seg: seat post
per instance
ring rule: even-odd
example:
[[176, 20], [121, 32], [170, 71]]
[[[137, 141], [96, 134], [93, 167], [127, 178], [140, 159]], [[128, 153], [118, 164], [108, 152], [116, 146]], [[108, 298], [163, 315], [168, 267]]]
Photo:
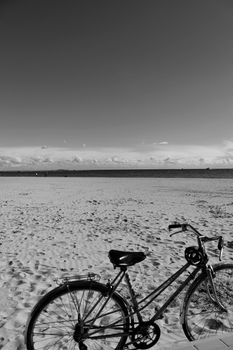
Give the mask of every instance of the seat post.
[[126, 273], [127, 269], [127, 266], [120, 266], [120, 268], [121, 272], [122, 272]]
[[136, 297], [136, 295], [132, 286], [128, 272], [125, 272], [125, 278], [128, 288], [132, 302], [133, 306], [133, 308], [138, 318], [139, 322], [142, 322], [142, 317], [139, 311], [138, 303]]

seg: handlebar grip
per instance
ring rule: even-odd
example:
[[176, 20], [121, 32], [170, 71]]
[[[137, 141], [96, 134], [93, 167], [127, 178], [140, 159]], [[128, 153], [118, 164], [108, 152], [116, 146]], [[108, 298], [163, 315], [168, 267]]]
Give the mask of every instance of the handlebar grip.
[[221, 236], [219, 237], [218, 248], [219, 250], [223, 249], [224, 243], [223, 237]]

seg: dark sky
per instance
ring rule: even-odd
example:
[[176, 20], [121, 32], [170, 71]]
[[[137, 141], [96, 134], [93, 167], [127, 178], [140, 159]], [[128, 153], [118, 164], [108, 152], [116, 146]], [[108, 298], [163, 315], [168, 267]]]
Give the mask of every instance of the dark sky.
[[107, 147], [136, 147], [141, 144], [152, 144], [164, 141], [174, 145], [214, 145], [233, 138], [233, 4], [231, 0], [70, 0], [26, 0], [14, 1], [1, 1], [0, 14], [0, 40], [1, 44], [0, 67], [0, 114], [1, 118], [0, 147], [32, 147], [45, 144], [54, 147], [81, 147], [85, 144], [92, 148]]

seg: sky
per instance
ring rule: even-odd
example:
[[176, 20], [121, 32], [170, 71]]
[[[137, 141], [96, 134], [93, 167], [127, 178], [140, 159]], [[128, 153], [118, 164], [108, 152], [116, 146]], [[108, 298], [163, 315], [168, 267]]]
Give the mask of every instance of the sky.
[[19, 0], [0, 0], [0, 40], [1, 44], [0, 69], [0, 170], [37, 169], [168, 168], [233, 167], [233, 0]]

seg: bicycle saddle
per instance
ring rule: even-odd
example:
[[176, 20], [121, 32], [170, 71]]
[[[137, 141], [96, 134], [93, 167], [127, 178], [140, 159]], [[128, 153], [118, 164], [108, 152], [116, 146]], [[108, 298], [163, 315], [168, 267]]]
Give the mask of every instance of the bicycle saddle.
[[115, 267], [126, 266], [131, 266], [135, 264], [140, 262], [146, 258], [146, 255], [142, 252], [130, 252], [114, 250], [110, 250], [108, 255], [111, 262]]

